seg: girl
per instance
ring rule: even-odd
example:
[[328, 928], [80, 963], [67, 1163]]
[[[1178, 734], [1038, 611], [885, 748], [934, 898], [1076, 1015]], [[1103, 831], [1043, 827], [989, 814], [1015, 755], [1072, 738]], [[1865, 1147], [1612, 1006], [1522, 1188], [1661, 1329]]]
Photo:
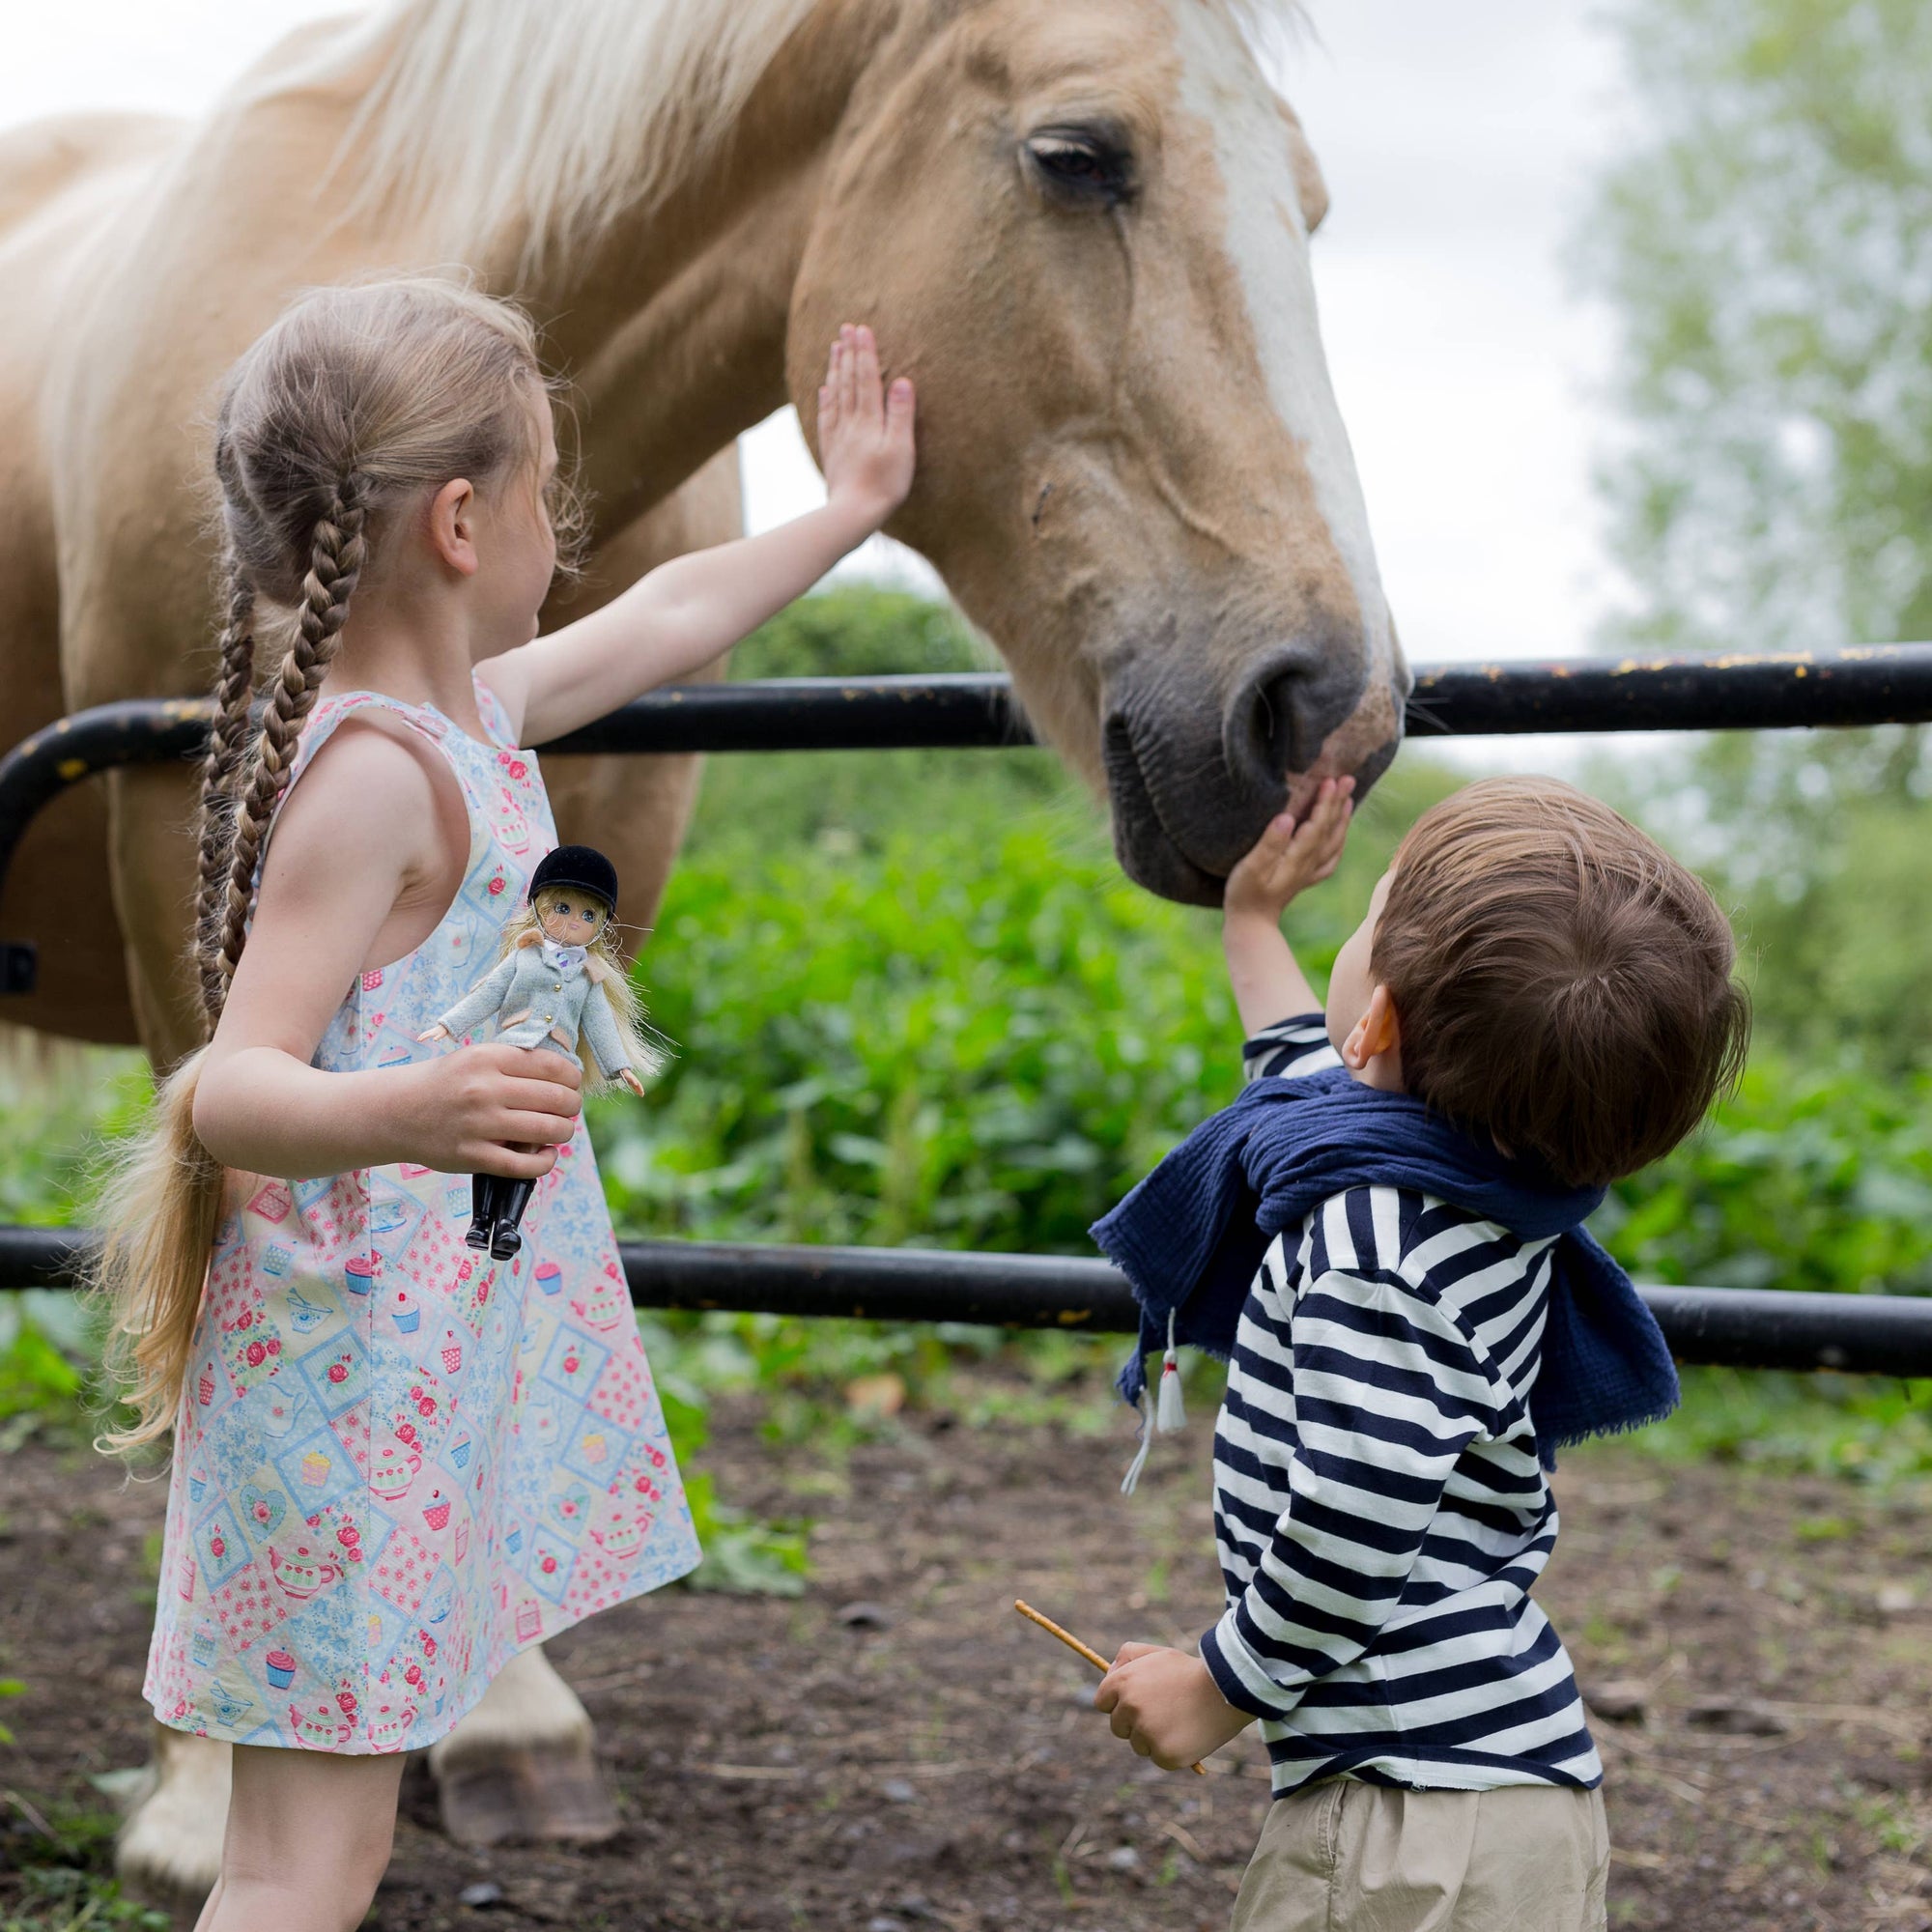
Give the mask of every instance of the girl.
[[[634, 1321], [582, 1116], [576, 1058], [497, 1041], [447, 1049], [418, 1039], [490, 962], [555, 834], [530, 744], [555, 738], [719, 656], [879, 526], [911, 487], [913, 390], [903, 379], [883, 389], [869, 331], [841, 329], [817, 404], [828, 505], [766, 534], [674, 560], [581, 622], [538, 638], [537, 617], [557, 563], [557, 463], [549, 392], [526, 318], [457, 283], [413, 277], [310, 293], [251, 348], [229, 378], [215, 427], [229, 585], [215, 724], [204, 776], [196, 971], [213, 1038], [161, 1088], [151, 1140], [124, 1178], [102, 1260], [138, 1420], [116, 1447], [174, 1432], [172, 1488], [147, 1692], [162, 1721], [237, 1746], [222, 1874], [198, 1922], [202, 1932], [350, 1928], [361, 1919], [389, 1856], [402, 1754], [448, 1732], [509, 1657], [595, 1610], [684, 1575], [699, 1557]], [[498, 1261], [465, 1247], [471, 1172], [537, 1182], [521, 1253]], [[293, 606], [298, 621], [251, 735], [258, 605]]]

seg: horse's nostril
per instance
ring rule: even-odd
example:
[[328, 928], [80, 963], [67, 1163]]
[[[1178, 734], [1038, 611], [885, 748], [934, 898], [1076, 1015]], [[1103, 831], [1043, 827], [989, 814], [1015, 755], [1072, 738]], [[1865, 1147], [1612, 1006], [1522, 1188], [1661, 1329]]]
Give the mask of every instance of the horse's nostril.
[[1223, 742], [1230, 772], [1262, 801], [1280, 800], [1285, 776], [1306, 772], [1316, 764], [1325, 742], [1347, 720], [1362, 696], [1366, 674], [1362, 638], [1335, 627], [1319, 626], [1296, 643], [1259, 663], [1238, 688], [1224, 717]]
[[1236, 707], [1227, 743], [1230, 764], [1260, 790], [1278, 788], [1285, 774], [1305, 770], [1315, 761], [1322, 742], [1336, 722], [1332, 697], [1322, 690], [1323, 680], [1305, 667], [1290, 665], [1255, 679]]

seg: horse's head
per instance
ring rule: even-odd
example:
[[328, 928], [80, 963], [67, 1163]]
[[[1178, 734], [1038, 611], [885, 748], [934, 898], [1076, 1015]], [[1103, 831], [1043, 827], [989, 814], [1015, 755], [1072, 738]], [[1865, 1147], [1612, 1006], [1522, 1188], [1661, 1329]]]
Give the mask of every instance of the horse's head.
[[830, 156], [792, 303], [788, 380], [808, 424], [826, 344], [841, 319], [871, 321], [892, 368], [918, 379], [921, 468], [912, 497], [891, 528], [925, 554], [1009, 661], [1024, 703], [1046, 736], [1109, 792], [1118, 852], [1130, 877], [1168, 897], [1218, 904], [1223, 877], [1285, 800], [1297, 807], [1324, 775], [1354, 773], [1360, 794], [1394, 755], [1409, 681], [1378, 580], [1360, 493], [1319, 338], [1307, 246], [1326, 196], [1297, 122], [1265, 81], [1229, 8], [1217, 0], [982, 0], [884, 46], [851, 101]]

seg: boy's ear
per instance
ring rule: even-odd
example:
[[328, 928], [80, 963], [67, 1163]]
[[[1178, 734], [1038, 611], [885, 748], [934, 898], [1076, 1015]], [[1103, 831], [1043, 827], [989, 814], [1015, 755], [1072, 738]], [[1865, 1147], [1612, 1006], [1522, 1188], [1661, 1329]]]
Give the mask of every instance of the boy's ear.
[[1400, 1049], [1400, 1021], [1389, 987], [1379, 982], [1373, 991], [1369, 1005], [1344, 1042], [1341, 1056], [1351, 1069], [1359, 1071], [1373, 1059]]

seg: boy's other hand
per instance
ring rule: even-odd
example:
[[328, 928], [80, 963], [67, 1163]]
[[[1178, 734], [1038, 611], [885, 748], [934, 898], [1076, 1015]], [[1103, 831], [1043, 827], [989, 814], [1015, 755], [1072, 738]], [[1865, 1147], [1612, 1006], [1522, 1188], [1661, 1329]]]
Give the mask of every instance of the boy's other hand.
[[1206, 1758], [1247, 1727], [1252, 1718], [1225, 1702], [1204, 1662], [1173, 1648], [1135, 1643], [1122, 1644], [1095, 1692], [1095, 1708], [1111, 1714], [1112, 1732], [1165, 1770], [1179, 1770]]
[[831, 347], [826, 378], [818, 392], [816, 428], [820, 462], [831, 502], [851, 509], [872, 529], [883, 524], [908, 494], [914, 473], [914, 389], [910, 379], [901, 377], [883, 387], [875, 340], [868, 327], [846, 325]]
[[1230, 915], [1256, 915], [1277, 922], [1286, 906], [1305, 889], [1330, 876], [1340, 860], [1352, 811], [1353, 777], [1323, 780], [1306, 815], [1298, 823], [1286, 811], [1272, 819], [1254, 847], [1235, 866], [1224, 885], [1224, 912]]

